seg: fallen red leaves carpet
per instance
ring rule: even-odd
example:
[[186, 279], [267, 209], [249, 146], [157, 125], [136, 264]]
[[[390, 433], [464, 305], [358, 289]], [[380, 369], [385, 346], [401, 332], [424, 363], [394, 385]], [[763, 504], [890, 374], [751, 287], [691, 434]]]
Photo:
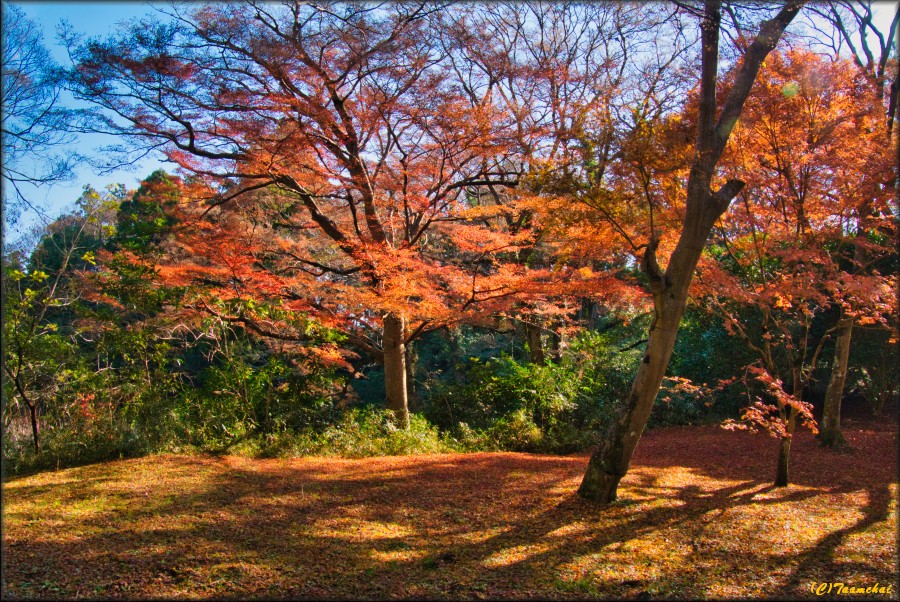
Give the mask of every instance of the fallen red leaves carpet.
[[762, 435], [727, 432], [715, 427], [665, 428], [646, 433], [616, 503], [603, 509], [574, 496], [587, 460], [584, 455], [560, 457], [505, 453], [462, 454], [346, 460], [324, 458], [255, 460], [236, 457], [156, 456], [52, 472], [11, 480], [4, 484], [3, 598], [535, 598], [660, 597], [665, 598], [810, 597], [813, 584], [836, 581], [859, 587], [894, 583], [897, 575], [897, 470], [896, 427], [869, 421], [845, 426], [852, 452], [842, 454], [820, 448], [808, 433], [798, 435], [792, 455], [792, 486], [771, 488], [777, 442]]

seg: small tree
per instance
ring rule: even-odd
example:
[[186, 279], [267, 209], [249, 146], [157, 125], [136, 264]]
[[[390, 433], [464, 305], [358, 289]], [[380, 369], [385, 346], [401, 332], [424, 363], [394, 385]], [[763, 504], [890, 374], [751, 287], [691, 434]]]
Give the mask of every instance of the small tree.
[[26, 265], [4, 258], [3, 288], [4, 302], [4, 360], [5, 390], [13, 409], [25, 408], [30, 422], [35, 452], [40, 452], [40, 417], [49, 408], [70, 374], [65, 370], [75, 361], [76, 345], [71, 319], [60, 319], [59, 314], [71, 307], [79, 295], [72, 276], [74, 270], [94, 262], [95, 253], [102, 242], [102, 233], [98, 231], [99, 217], [119, 201], [117, 188], [105, 197], [87, 188], [79, 201], [79, 208], [75, 213], [58, 219], [50, 226]]
[[[749, 371], [775, 405], [758, 398], [744, 413], [749, 422], [762, 426], [781, 439], [775, 485], [788, 485], [791, 440], [798, 419], [815, 431], [810, 406], [804, 399], [826, 341], [836, 332], [844, 333], [846, 320], [884, 324], [894, 307], [892, 279], [873, 271], [857, 269], [855, 248], [865, 248], [869, 260], [892, 253], [883, 241], [861, 237], [855, 225], [864, 220], [882, 234], [892, 230], [888, 218], [875, 219], [866, 208], [874, 207], [887, 214], [889, 200], [881, 184], [891, 177], [888, 153], [878, 152], [882, 118], [871, 92], [857, 81], [856, 71], [848, 61], [826, 61], [806, 50], [772, 54], [760, 75], [760, 90], [748, 103], [734, 137], [737, 143], [722, 162], [748, 183], [728, 224], [720, 227], [714, 261], [704, 261], [701, 268], [703, 294], [726, 317], [726, 325], [758, 356], [758, 363]], [[839, 396], [827, 395], [822, 439], [836, 444], [841, 438], [839, 427]], [[849, 339], [838, 336], [834, 377], [846, 377]], [[759, 327], [742, 319], [735, 309], [749, 306], [759, 315]], [[827, 329], [822, 318], [831, 309], [841, 312], [836, 326]]]

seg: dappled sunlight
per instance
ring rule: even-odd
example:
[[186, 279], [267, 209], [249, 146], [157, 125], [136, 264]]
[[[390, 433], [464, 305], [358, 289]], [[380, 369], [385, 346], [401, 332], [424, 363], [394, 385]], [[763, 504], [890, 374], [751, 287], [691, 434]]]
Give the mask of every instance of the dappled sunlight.
[[[683, 446], [685, 430], [677, 428], [648, 431], [615, 503], [603, 508], [575, 496], [586, 459], [584, 455], [564, 457], [499, 453], [457, 454], [344, 460], [320, 458], [282, 460], [164, 455], [34, 475], [6, 484], [4, 553], [8, 559], [5, 588], [13, 596], [169, 597], [467, 597], [739, 597], [804, 594], [810, 582], [831, 579], [888, 581], [896, 568], [896, 458], [882, 452], [893, 448], [891, 431], [859, 437], [858, 453], [840, 455], [798, 440], [795, 466], [799, 484], [772, 488], [769, 439], [702, 427], [691, 430], [691, 446]], [[738, 461], [729, 453], [737, 447], [744, 453]]]
[[371, 521], [353, 516], [342, 518], [320, 520], [308, 525], [304, 529], [309, 536], [316, 537], [330, 537], [352, 541], [364, 542], [371, 540], [390, 539], [416, 536], [416, 530], [397, 523]]
[[492, 554], [481, 563], [487, 567], [495, 567], [506, 566], [527, 560], [538, 554], [546, 553], [552, 547], [546, 544], [536, 543], [516, 546], [498, 551]]

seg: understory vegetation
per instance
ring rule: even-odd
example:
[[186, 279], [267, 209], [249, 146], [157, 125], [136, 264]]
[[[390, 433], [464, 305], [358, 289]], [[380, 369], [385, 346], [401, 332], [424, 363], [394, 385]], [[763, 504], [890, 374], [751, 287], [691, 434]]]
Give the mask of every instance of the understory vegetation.
[[[648, 317], [639, 315], [631, 324], [613, 316], [585, 326], [559, 345], [559, 353], [540, 364], [531, 363], [527, 345], [514, 325], [495, 329], [461, 327], [428, 333], [411, 350], [410, 427], [399, 428], [392, 413], [383, 407], [383, 369], [356, 358], [342, 370], [271, 348], [247, 331], [210, 321], [202, 335], [163, 338], [152, 322], [136, 323], [124, 332], [112, 328], [91, 341], [74, 336], [74, 324], [84, 325], [82, 315], [96, 315], [98, 308], [73, 305], [61, 310], [37, 353], [46, 354], [44, 366], [54, 366], [39, 411], [40, 449], [36, 451], [28, 418], [15, 395], [8, 395], [3, 428], [3, 454], [6, 473], [12, 475], [161, 452], [234, 454], [255, 457], [336, 456], [351, 458], [427, 453], [497, 451], [567, 454], [595, 447], [627, 394], [642, 352], [639, 337]], [[738, 418], [750, 392], [745, 383], [716, 386], [749, 362], [719, 321], [696, 308], [688, 313], [673, 360], [673, 369], [650, 419], [650, 427], [711, 424]], [[880, 349], [893, 349], [875, 332], [859, 336], [851, 374], [850, 400], [864, 413], [882, 412], [896, 381], [891, 375], [892, 358], [876, 355]], [[820, 363], [818, 383], [828, 377], [827, 361]], [[337, 333], [323, 332], [322, 341], [341, 337]], [[821, 400], [823, 389], [812, 394]]]

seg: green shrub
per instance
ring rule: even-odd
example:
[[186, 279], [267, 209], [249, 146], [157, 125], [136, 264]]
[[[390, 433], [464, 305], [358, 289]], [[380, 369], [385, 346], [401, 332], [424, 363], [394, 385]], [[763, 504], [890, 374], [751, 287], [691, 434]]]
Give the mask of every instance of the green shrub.
[[391, 412], [369, 407], [352, 409], [346, 412], [340, 422], [325, 429], [318, 438], [318, 444], [315, 453], [321, 455], [337, 455], [345, 457], [367, 457], [385, 455], [404, 455], [452, 451], [451, 447], [441, 440], [438, 429], [430, 424], [424, 417], [411, 413], [409, 428], [405, 430], [396, 428]]
[[571, 341], [560, 362], [541, 365], [520, 363], [505, 355], [485, 361], [472, 357], [462, 371], [461, 382], [444, 383], [435, 379], [428, 383], [429, 394], [423, 404], [425, 416], [436, 425], [462, 450], [503, 450], [548, 453], [569, 453], [595, 445], [629, 390], [638, 359], [633, 351], [621, 352], [612, 345], [609, 335], [585, 331]]
[[138, 455], [144, 451], [121, 415], [108, 404], [90, 404], [86, 402], [76, 402], [52, 414], [41, 416], [40, 441], [40, 453], [35, 452], [30, 426], [22, 428], [23, 423], [13, 426], [17, 421], [5, 427], [3, 435], [3, 456], [7, 473], [12, 475], [28, 473], [37, 470], [74, 466], [113, 459]]

